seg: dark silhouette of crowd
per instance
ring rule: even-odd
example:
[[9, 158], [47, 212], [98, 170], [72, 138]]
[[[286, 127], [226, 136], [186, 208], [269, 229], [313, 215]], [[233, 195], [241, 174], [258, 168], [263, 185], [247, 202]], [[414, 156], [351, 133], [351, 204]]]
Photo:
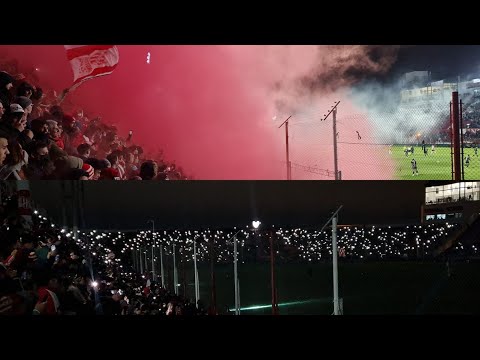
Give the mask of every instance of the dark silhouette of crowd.
[[100, 116], [90, 117], [82, 108], [70, 102], [68, 97], [64, 98], [53, 90], [40, 87], [39, 77], [36, 71], [20, 73], [16, 61], [0, 59], [0, 180], [47, 180], [51, 179], [74, 180], [181, 180], [191, 178], [184, 173], [183, 169], [164, 159], [162, 151], [156, 154], [146, 154], [142, 147], [134, 143], [132, 130], [125, 136], [121, 136], [116, 126], [103, 121]]
[[[76, 231], [60, 228], [49, 219], [43, 211], [34, 211], [31, 215], [25, 214], [23, 203], [17, 194], [2, 187], [0, 206], [0, 314], [33, 315], [153, 315], [165, 316], [217, 314], [216, 306], [205, 307], [201, 300], [197, 304], [188, 298], [186, 268], [192, 270], [193, 252], [193, 239], [196, 243], [198, 264], [210, 267], [212, 263], [232, 265], [233, 261], [233, 234], [237, 234], [239, 263], [246, 264], [270, 261], [270, 243], [274, 244], [276, 263], [305, 264], [332, 261], [331, 230], [321, 231], [314, 229], [296, 228], [259, 231], [211, 230], [194, 231], [194, 239], [191, 231], [167, 230], [157, 231], [155, 238], [151, 232], [142, 231], [125, 233], [118, 232]], [[435, 249], [457, 237], [457, 241], [449, 251], [448, 258], [478, 259], [480, 248], [477, 237], [470, 242], [457, 236], [465, 233], [463, 224], [429, 224], [423, 225], [372, 226], [341, 226], [337, 234], [339, 262], [403, 261], [444, 261], [444, 256], [437, 257]], [[174, 249], [177, 261], [183, 271], [176, 285], [167, 275], [167, 282], [160, 281], [160, 272], [152, 270], [152, 239], [162, 246], [166, 262], [170, 265]], [[173, 287], [179, 287], [174, 295]]]
[[[37, 213], [29, 222], [18, 211], [18, 199], [16, 195], [4, 197], [0, 207], [0, 315], [154, 315], [165, 316], [206, 314], [201, 304], [197, 307], [185, 298], [171, 293], [151, 279], [151, 274], [136, 272], [116, 261], [105, 261], [99, 249], [90, 251], [81, 242], [77, 242], [64, 229], [59, 229], [45, 217]], [[113, 258], [110, 253], [109, 259]]]

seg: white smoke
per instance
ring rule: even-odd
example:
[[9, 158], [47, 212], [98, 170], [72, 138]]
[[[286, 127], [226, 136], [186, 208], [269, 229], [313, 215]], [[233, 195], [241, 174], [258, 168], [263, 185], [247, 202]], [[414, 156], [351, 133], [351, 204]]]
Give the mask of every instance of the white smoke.
[[[445, 123], [449, 115], [450, 92], [446, 91], [441, 94], [419, 96], [410, 101], [402, 100], [400, 80], [392, 85], [383, 85], [376, 83], [370, 83], [351, 89], [350, 96], [356, 107], [366, 113], [373, 128], [373, 136], [377, 142], [388, 144], [408, 144], [425, 139], [429, 142], [438, 142], [438, 131]], [[408, 88], [413, 92], [419, 92], [420, 88]], [[423, 92], [429, 89], [422, 88]]]

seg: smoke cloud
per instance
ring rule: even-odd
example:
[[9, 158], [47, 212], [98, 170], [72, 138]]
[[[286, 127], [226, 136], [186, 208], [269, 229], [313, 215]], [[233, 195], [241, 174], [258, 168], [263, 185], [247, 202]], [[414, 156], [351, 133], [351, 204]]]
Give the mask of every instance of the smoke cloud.
[[[120, 64], [113, 74], [86, 82], [68, 96], [92, 115], [101, 115], [106, 122], [115, 123], [124, 136], [129, 130], [134, 130], [134, 140], [153, 153], [162, 148], [166, 160], [173, 161], [197, 179], [285, 179], [285, 132], [278, 127], [287, 116], [293, 115], [290, 124], [291, 161], [295, 164], [294, 179], [329, 179], [320, 170], [333, 170], [331, 118], [319, 121], [335, 101], [341, 101], [338, 112], [339, 166], [345, 179], [371, 179], [392, 177], [384, 168], [392, 166], [382, 151], [368, 149], [358, 144], [357, 132], [363, 135], [363, 142], [379, 129], [364, 100], [349, 91], [352, 86], [373, 75], [386, 73], [395, 61], [399, 46], [174, 46], [120, 45]], [[37, 67], [40, 84], [60, 91], [72, 84], [72, 74], [62, 46], [0, 46], [0, 53], [18, 60], [21, 69]], [[146, 62], [149, 52], [150, 62]]]

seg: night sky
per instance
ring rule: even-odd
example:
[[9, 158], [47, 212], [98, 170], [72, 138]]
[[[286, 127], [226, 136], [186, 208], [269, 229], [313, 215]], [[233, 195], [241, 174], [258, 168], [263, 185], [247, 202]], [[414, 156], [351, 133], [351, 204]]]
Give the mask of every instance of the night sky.
[[406, 46], [401, 48], [398, 54], [397, 60], [386, 76], [390, 77], [410, 71], [418, 71], [427, 70], [432, 72], [432, 80], [439, 80], [445, 78], [454, 78], [457, 76], [473, 76], [480, 77], [480, 46], [474, 45], [416, 45], [412, 46]]
[[[85, 228], [114, 229], [124, 230], [151, 227], [145, 223], [149, 218], [154, 218], [158, 227], [176, 228], [215, 227], [230, 227], [247, 225], [254, 218], [259, 218], [264, 224], [322, 226], [331, 211], [341, 204], [345, 205], [338, 221], [342, 224], [396, 224], [416, 222], [420, 221], [420, 207], [424, 198], [424, 182], [406, 181], [344, 181], [340, 182], [318, 181], [202, 181], [176, 182], [128, 182], [107, 181], [103, 182], [85, 182]], [[43, 207], [60, 223], [61, 219], [61, 208], [60, 183], [55, 181], [45, 182], [31, 182], [32, 196]]]

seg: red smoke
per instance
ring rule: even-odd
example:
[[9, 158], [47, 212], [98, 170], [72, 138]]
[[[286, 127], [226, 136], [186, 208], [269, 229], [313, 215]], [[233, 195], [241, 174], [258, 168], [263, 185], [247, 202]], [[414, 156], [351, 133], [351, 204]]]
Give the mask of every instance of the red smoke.
[[[280, 100], [288, 105], [288, 109], [311, 106], [314, 99], [324, 99], [314, 103], [317, 109], [330, 108], [323, 95], [350, 83], [338, 66], [351, 67], [356, 58], [365, 59], [365, 47], [344, 47], [340, 53], [337, 48], [277, 46], [173, 46], [119, 45], [120, 62], [113, 74], [88, 81], [68, 96], [86, 110], [88, 115], [101, 115], [106, 122], [117, 124], [122, 136], [133, 129], [135, 142], [152, 152], [163, 148], [166, 161], [173, 161], [197, 179], [285, 179], [285, 146], [283, 129], [278, 129], [279, 122], [286, 114], [275, 112], [274, 102]], [[9, 57], [18, 59], [21, 68], [38, 67], [40, 83], [59, 91], [71, 85], [73, 78], [63, 46], [0, 46], [0, 52], [8, 51]], [[332, 131], [323, 131], [320, 141], [330, 145], [324, 155], [317, 157], [305, 148], [294, 161], [301, 164], [316, 163], [320, 168], [334, 170], [331, 152]], [[385, 178], [385, 169], [348, 166], [349, 170], [340, 164], [346, 178]], [[346, 163], [357, 161], [366, 154], [353, 150], [345, 151], [345, 145], [341, 145], [340, 159]], [[371, 72], [383, 72], [391, 63], [381, 64], [362, 61], [360, 66]], [[357, 112], [340, 94], [329, 98], [342, 101], [343, 111]], [[370, 163], [381, 163], [383, 158], [374, 151], [368, 153]], [[302, 88], [296, 81], [298, 77], [307, 78], [308, 88]], [[362, 132], [369, 133], [369, 126], [366, 120], [357, 126]], [[305, 135], [304, 142], [313, 144], [317, 139]], [[298, 178], [313, 178], [297, 170]], [[329, 66], [335, 69], [337, 76], [330, 77]], [[318, 79], [330, 82], [326, 85], [318, 83]], [[272, 121], [273, 115], [278, 115], [278, 120]], [[150, 65], [146, 60], [150, 51]], [[293, 143], [293, 147], [302, 145]]]

